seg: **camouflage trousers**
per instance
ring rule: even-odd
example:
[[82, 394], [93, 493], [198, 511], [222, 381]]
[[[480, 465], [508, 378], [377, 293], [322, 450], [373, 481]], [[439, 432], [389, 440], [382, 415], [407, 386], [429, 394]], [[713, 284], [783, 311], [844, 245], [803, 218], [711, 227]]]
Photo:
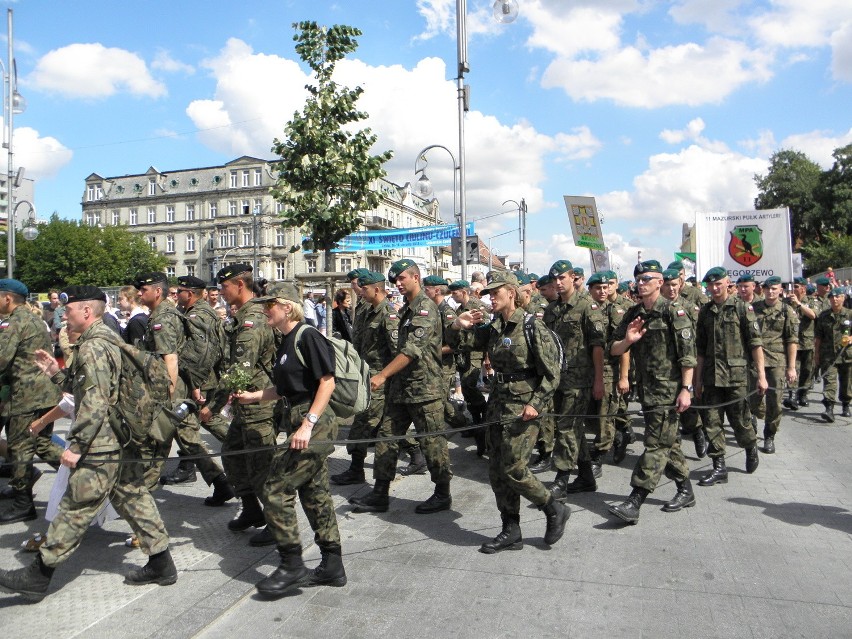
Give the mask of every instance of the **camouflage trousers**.
[[782, 400], [786, 383], [785, 371], [784, 367], [765, 367], [765, 373], [769, 388], [763, 398], [757, 394], [749, 396], [749, 402], [752, 414], [759, 415], [761, 411], [755, 408], [763, 401], [763, 413], [765, 421], [765, 431], [773, 435], [778, 431], [782, 414]]
[[35, 438], [27, 431], [32, 423], [50, 410], [50, 407], [33, 412], [16, 415], [11, 415], [7, 426], [8, 460], [15, 463], [13, 467], [13, 475], [9, 485], [16, 490], [21, 491], [27, 490], [30, 485], [33, 471], [32, 460], [36, 454], [43, 460], [57, 466], [64, 450], [62, 446], [52, 441], [53, 423], [49, 423]]
[[543, 506], [550, 497], [549, 491], [528, 468], [529, 457], [539, 437], [539, 420], [523, 421], [518, 418], [525, 405], [518, 402], [490, 402], [488, 406], [486, 439], [489, 456], [489, 478], [498, 509], [502, 515], [520, 515], [520, 496], [524, 497], [536, 506]]
[[578, 461], [591, 461], [585, 437], [585, 418], [570, 416], [588, 414], [591, 397], [591, 388], [570, 388], [560, 390], [562, 401], [561, 405], [557, 407], [556, 412], [562, 416], [557, 417], [553, 458], [554, 466], [560, 471], [569, 471], [574, 469]]
[[225, 417], [220, 414], [214, 414], [207, 423], [202, 423], [201, 426], [210, 433], [222, 444], [226, 438], [229, 426], [229, 422]]
[[[554, 449], [554, 445], [556, 418], [552, 415], [546, 415], [541, 417], [537, 420], [539, 431], [536, 447], [540, 454], [548, 454], [552, 453]], [[558, 391], [554, 395], [554, 399], [550, 400], [542, 409], [541, 413], [554, 413], [554, 405], [558, 405], [561, 401]]]
[[587, 427], [596, 432], [595, 447], [598, 451], [605, 452], [611, 449], [616, 431], [626, 432], [630, 423], [626, 416], [627, 404], [625, 397], [618, 392], [617, 385], [617, 379], [604, 375], [604, 381], [605, 395], [600, 401], [592, 400], [592, 405], [598, 407], [598, 414], [602, 416], [597, 420], [592, 419], [592, 423], [587, 423]]
[[832, 405], [838, 400], [838, 392], [841, 403], [846, 404], [852, 402], [852, 363], [832, 364], [828, 366], [821, 366], [824, 386], [823, 387], [823, 405]]
[[[399, 441], [381, 441], [383, 437], [404, 435], [413, 421], [417, 434], [438, 432], [444, 429], [443, 417], [444, 413], [443, 397], [430, 401], [406, 404], [391, 402], [386, 403], [386, 416], [380, 427], [379, 434], [380, 440], [376, 443], [374, 463], [374, 478], [379, 481], [392, 481], [395, 477], [399, 446]], [[448, 484], [452, 478], [447, 441], [443, 435], [418, 438], [433, 482], [437, 484]]]
[[[71, 470], [67, 489], [59, 504], [58, 511], [48, 529], [46, 540], [40, 551], [43, 562], [46, 566], [54, 567], [66, 560], [79, 545], [87, 529], [108, 499], [120, 516], [128, 522], [137, 538], [144, 553], [150, 555], [165, 551], [169, 544], [169, 537], [154, 500], [144, 483], [144, 470], [137, 452], [128, 447], [123, 452], [91, 453], [76, 468]], [[132, 463], [100, 463], [119, 459], [138, 460]]]
[[654, 491], [664, 473], [671, 479], [681, 482], [689, 478], [689, 467], [681, 449], [678, 414], [674, 409], [664, 411], [652, 406], [643, 406], [645, 426], [645, 434], [644, 438], [645, 450], [637, 461], [631, 480], [631, 487], [643, 488], [651, 492]]
[[[334, 446], [328, 442], [337, 438], [338, 420], [327, 408], [313, 428], [308, 448], [302, 450], [284, 449], [276, 450], [270, 465], [263, 492], [264, 514], [268, 528], [279, 547], [301, 543], [299, 534], [295, 503], [297, 494], [314, 534], [315, 541], [320, 548], [332, 545], [341, 546], [333, 500], [330, 494], [327, 457], [334, 451]], [[282, 421], [289, 436], [299, 428], [310, 407], [309, 402], [292, 407]]]
[[[355, 416], [348, 435], [348, 439], [368, 439], [376, 436], [381, 423], [386, 418], [385, 413], [386, 400], [383, 386], [378, 390], [372, 392], [370, 405], [367, 410]], [[365, 443], [358, 444], [347, 444], [347, 452], [354, 457], [360, 455], [362, 459], [367, 455], [369, 444]], [[399, 451], [410, 454], [420, 447], [419, 441], [413, 438], [399, 441]]]
[[484, 394], [476, 387], [478, 386], [481, 372], [481, 360], [478, 367], [474, 361], [466, 372], [460, 374], [462, 391], [463, 395], [474, 420], [475, 425], [483, 422], [486, 409], [486, 400]]
[[722, 422], [725, 415], [734, 432], [738, 445], [744, 448], [750, 448], [756, 446], [756, 436], [751, 424], [746, 397], [747, 393], [745, 386], [729, 387], [704, 386], [701, 401], [701, 405], [712, 405], [725, 403], [733, 401], [733, 403], [717, 408], [704, 409], [702, 416], [707, 436], [709, 456], [713, 458], [725, 456], [726, 445]]
[[810, 390], [813, 386], [814, 374], [815, 370], [814, 363], [814, 351], [811, 349], [807, 350], [797, 350], [796, 367], [798, 382], [798, 388], [805, 390]]
[[258, 419], [246, 420], [239, 407], [234, 407], [235, 414], [230, 424], [225, 440], [222, 445], [222, 452], [243, 451], [248, 449], [267, 448], [261, 451], [223, 456], [222, 460], [225, 471], [237, 497], [249, 496], [253, 494], [261, 498], [274, 452], [271, 447], [275, 445], [276, 435], [272, 417]]

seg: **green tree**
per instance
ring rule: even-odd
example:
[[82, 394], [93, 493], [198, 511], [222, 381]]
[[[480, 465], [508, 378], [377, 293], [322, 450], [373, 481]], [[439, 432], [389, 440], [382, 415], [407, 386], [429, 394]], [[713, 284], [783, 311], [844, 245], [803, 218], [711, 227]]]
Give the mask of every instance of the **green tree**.
[[16, 277], [26, 283], [31, 290], [44, 292], [51, 288], [73, 285], [115, 286], [124, 285], [140, 272], [163, 270], [167, 262], [166, 258], [153, 250], [141, 236], [131, 233], [123, 225], [103, 228], [81, 224], [73, 220], [62, 220], [54, 213], [48, 224], [39, 225], [39, 235], [34, 241], [28, 242], [19, 233], [16, 245]]
[[849, 234], [837, 232], [826, 233], [825, 240], [807, 243], [803, 248], [805, 269], [808, 273], [820, 273], [831, 267], [847, 266], [852, 265], [852, 238]]
[[756, 209], [768, 209], [789, 206], [793, 247], [800, 246], [806, 239], [817, 239], [832, 228], [824, 226], [824, 217], [821, 213], [821, 208], [815, 198], [815, 192], [820, 182], [822, 172], [818, 164], [809, 159], [804, 153], [790, 149], [776, 151], [770, 158], [770, 166], [766, 175], [755, 174], [754, 179], [759, 191], [754, 203]]
[[814, 197], [823, 211], [829, 212], [829, 215], [823, 216], [830, 225], [831, 230], [848, 235], [852, 233], [852, 144], [835, 149], [832, 155], [835, 161], [831, 169], [822, 173], [820, 180], [815, 189]]
[[288, 225], [302, 228], [311, 238], [303, 243], [304, 250], [325, 250], [325, 271], [330, 270], [330, 252], [339, 240], [358, 229], [362, 220], [361, 214], [378, 206], [381, 196], [370, 186], [386, 173], [381, 166], [393, 156], [391, 151], [373, 156], [370, 151], [377, 138], [369, 128], [355, 130], [354, 124], [366, 119], [367, 113], [357, 110], [356, 103], [363, 91], [361, 87], [351, 89], [339, 85], [331, 79], [337, 62], [356, 50], [360, 29], [344, 25], [335, 25], [329, 28], [318, 26], [316, 22], [304, 21], [292, 25], [298, 31], [294, 37], [296, 52], [313, 72], [314, 83], [305, 86], [309, 94], [301, 113], [296, 112], [286, 126], [284, 140], [274, 139], [272, 151], [282, 159], [275, 164], [280, 176], [271, 191], [275, 199], [283, 204], [281, 215]]

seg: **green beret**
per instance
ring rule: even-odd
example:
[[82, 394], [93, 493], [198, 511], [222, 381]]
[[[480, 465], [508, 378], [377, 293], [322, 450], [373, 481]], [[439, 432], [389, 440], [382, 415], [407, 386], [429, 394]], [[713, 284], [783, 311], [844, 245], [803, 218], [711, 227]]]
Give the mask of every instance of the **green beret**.
[[581, 267], [575, 267], [571, 270], [573, 270], [574, 274], [580, 276], [584, 276], [584, 269]]
[[685, 270], [684, 267], [683, 263], [680, 261], [673, 261], [667, 266], [667, 270], [672, 269], [678, 270], [679, 271]]
[[763, 281], [763, 286], [770, 286], [782, 284], [781, 278], [777, 276], [772, 276]]
[[573, 266], [570, 261], [566, 260], [559, 260], [553, 264], [549, 270], [549, 275], [554, 278], [559, 275], [568, 272], [573, 272]]
[[367, 275], [371, 273], [370, 269], [364, 268], [359, 268], [349, 271], [346, 276], [347, 280], [351, 281]]
[[298, 304], [301, 297], [296, 286], [292, 283], [286, 282], [277, 282], [270, 284], [267, 288], [266, 295], [251, 300], [256, 303], [262, 303], [279, 299], [284, 299]]
[[470, 289], [470, 283], [465, 280], [457, 280], [449, 284], [449, 291], [455, 291], [465, 289]]
[[538, 290], [549, 284], [554, 280], [548, 273], [544, 275], [539, 277], [536, 283]]
[[586, 283], [589, 288], [596, 284], [608, 284], [609, 281], [604, 272], [596, 272], [589, 277]]
[[617, 291], [619, 293], [623, 293], [628, 291], [630, 287], [629, 282], [625, 281], [622, 281], [622, 282], [618, 284]]
[[410, 259], [406, 258], [394, 262], [388, 272], [387, 278], [392, 284], [396, 282], [397, 276], [408, 269], [416, 266], [416, 263]]
[[728, 275], [726, 268], [721, 267], [714, 267], [709, 269], [702, 280], [703, 283], [710, 283], [718, 281], [727, 277]]
[[608, 270], [603, 272], [604, 276], [609, 280], [617, 280], [617, 274], [612, 270]]
[[539, 278], [538, 274], [534, 273], [535, 272], [530, 272], [528, 275], [530, 282], [536, 282]]
[[839, 296], [841, 295], [845, 295], [845, 289], [842, 287], [835, 287], [833, 288], [832, 288], [828, 295], [831, 297]]
[[816, 284], [820, 286], [831, 286], [831, 282], [829, 278], [825, 276], [821, 276], [815, 280], [815, 284]]
[[423, 279], [423, 284], [426, 286], [447, 286], [450, 284], [447, 280], [436, 275], [429, 275]]
[[663, 271], [663, 280], [667, 282], [680, 278], [680, 270], [673, 268], [668, 268]]
[[517, 280], [519, 285], [523, 286], [532, 283], [529, 275], [520, 271], [516, 271], [512, 274], [514, 274]]
[[26, 285], [16, 279], [0, 279], [0, 291], [10, 292], [26, 298], [29, 294], [29, 291]]
[[660, 264], [657, 260], [647, 260], [638, 264], [634, 271], [635, 275], [638, 275], [648, 273], [662, 273], [663, 270]]
[[365, 286], [379, 283], [385, 281], [385, 276], [381, 273], [371, 271], [367, 270], [367, 272], [359, 276], [357, 280], [357, 284], [362, 287]]
[[807, 282], [806, 278], [802, 277], [795, 277], [793, 281], [794, 284], [798, 284], [803, 286], [807, 286]]
[[220, 284], [232, 278], [247, 272], [250, 273], [253, 271], [253, 267], [248, 264], [233, 264], [220, 269], [215, 277]]
[[748, 273], [744, 273], [737, 279], [736, 283], [739, 284], [743, 283], [754, 282], [754, 278], [753, 274]]
[[505, 271], [489, 271], [486, 276], [486, 284], [483, 288], [483, 292], [493, 290], [499, 288], [504, 285], [519, 286], [518, 278], [513, 273]]

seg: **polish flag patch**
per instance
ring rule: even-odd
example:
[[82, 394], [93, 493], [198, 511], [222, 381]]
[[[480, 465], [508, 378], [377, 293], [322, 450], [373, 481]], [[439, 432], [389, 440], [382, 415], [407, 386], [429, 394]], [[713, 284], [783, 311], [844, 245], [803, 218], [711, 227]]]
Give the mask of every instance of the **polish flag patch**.
[[395, 314], [390, 314], [389, 317], [389, 319], [394, 320], [398, 319], [398, 316]]
[[678, 311], [677, 309], [677, 315], [679, 316], [683, 316], [685, 315], [685, 311], [679, 309]]
[[154, 324], [152, 328], [153, 328], [153, 330], [157, 331], [161, 330], [162, 326], [162, 324]]
[[254, 322], [250, 320], [244, 320], [243, 325], [243, 327], [250, 328], [254, 326]]
[[425, 309], [419, 311], [419, 315], [422, 316], [427, 316], [429, 315], [429, 311]]

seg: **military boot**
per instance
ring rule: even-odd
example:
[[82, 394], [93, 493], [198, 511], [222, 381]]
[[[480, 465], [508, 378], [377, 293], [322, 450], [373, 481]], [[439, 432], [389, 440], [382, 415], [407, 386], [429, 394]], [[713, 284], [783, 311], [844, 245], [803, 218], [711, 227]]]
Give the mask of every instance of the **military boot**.
[[452, 498], [450, 494], [450, 487], [448, 482], [436, 484], [433, 495], [425, 501], [421, 503], [415, 508], [415, 512], [419, 514], [430, 514], [450, 509], [452, 504]]
[[774, 434], [769, 432], [768, 430], [764, 429], [764, 452], [767, 454], [771, 454], [775, 453]]
[[833, 403], [825, 403], [825, 410], [823, 414], [821, 414], [821, 418], [826, 422], [830, 423], [834, 423], [835, 419]]
[[15, 594], [19, 594], [26, 599], [35, 602], [41, 601], [46, 595], [55, 568], [45, 566], [39, 553], [29, 566], [14, 570], [0, 570], [0, 590]]
[[210, 507], [220, 507], [225, 505], [225, 503], [236, 496], [225, 474], [222, 473], [214, 479], [212, 483], [214, 490], [213, 494], [205, 498], [204, 505]]
[[300, 544], [293, 544], [278, 547], [281, 562], [278, 568], [270, 575], [256, 584], [256, 588], [261, 595], [268, 597], [275, 597], [283, 595], [286, 591], [299, 582], [309, 573], [304, 565], [302, 557], [302, 550]]
[[639, 487], [634, 487], [631, 493], [623, 503], [609, 507], [609, 512], [624, 521], [630, 524], [635, 524], [639, 521], [640, 509], [646, 498], [649, 493], [647, 489]]
[[146, 565], [141, 568], [135, 569], [126, 575], [125, 579], [125, 583], [131, 585], [143, 585], [153, 583], [163, 586], [174, 584], [177, 580], [177, 570], [168, 549], [159, 553], [151, 555]]
[[787, 395], [783, 402], [783, 406], [788, 409], [794, 411], [798, 411], [798, 405], [796, 397], [796, 394], [794, 390], [788, 390]]
[[521, 550], [523, 547], [523, 542], [521, 530], [519, 523], [519, 515], [510, 515], [502, 514], [503, 527], [501, 531], [496, 537], [489, 541], [482, 544], [479, 551], [484, 554], [493, 554], [505, 550]]
[[[42, 472], [37, 468], [33, 467], [28, 486], [28, 489], [31, 494], [35, 483], [42, 477]], [[14, 499], [16, 492], [14, 488], [10, 485], [6, 485], [0, 492], [0, 499]]]
[[0, 514], [0, 525], [10, 524], [33, 520], [37, 519], [37, 515], [33, 500], [31, 490], [15, 490], [13, 498], [10, 506]]
[[551, 488], [551, 495], [555, 500], [563, 502], [567, 499], [567, 493], [566, 489], [570, 478], [570, 471], [557, 470], [555, 480]]
[[620, 464], [626, 457], [630, 437], [626, 432], [619, 430], [615, 433], [612, 451], [613, 449], [613, 463], [616, 465]]
[[597, 449], [593, 449], [590, 454], [592, 470], [593, 477], [596, 479], [602, 477], [602, 456], [607, 451], [601, 451]]
[[242, 507], [237, 516], [228, 523], [228, 529], [235, 532], [239, 532], [247, 529], [251, 527], [259, 528], [266, 525], [262, 508], [256, 496], [253, 494], [241, 497]]
[[251, 536], [249, 540], [249, 545], [256, 547], [260, 547], [274, 545], [276, 541], [268, 524], [258, 532]]
[[696, 501], [690, 480], [688, 478], [683, 481], [676, 481], [677, 491], [673, 499], [667, 502], [663, 505], [662, 510], [666, 512], [676, 512], [682, 509], [694, 506]]
[[[163, 485], [173, 485], [187, 483], [192, 483], [198, 480], [194, 461], [181, 460], [175, 470], [170, 474], [161, 476], [159, 481]], [[183, 453], [179, 452], [178, 455], [183, 457]]]
[[534, 474], [539, 474], [550, 470], [552, 465], [552, 452], [541, 451], [539, 454], [538, 459], [532, 464], [529, 467], [530, 472]]
[[569, 483], [565, 488], [565, 492], [568, 494], [583, 492], [595, 492], [597, 487], [591, 461], [582, 461], [578, 463], [578, 475], [573, 482]]
[[420, 475], [426, 474], [427, 468], [427, 464], [421, 449], [417, 447], [410, 453], [411, 457], [410, 463], [406, 467], [398, 469], [399, 474], [403, 476]]
[[361, 497], [351, 497], [348, 502], [355, 506], [354, 512], [387, 512], [389, 505], [389, 486], [390, 482], [382, 480], [376, 480], [373, 491]]
[[842, 404], [842, 411], [841, 416], [844, 417], [848, 417], [852, 416], [852, 413], [850, 413], [850, 403], [847, 402]]
[[759, 465], [759, 456], [757, 447], [756, 445], [746, 449], [746, 472], [750, 474], [754, 473], [757, 469]]
[[366, 482], [364, 470], [364, 464], [365, 456], [361, 451], [352, 452], [352, 457], [350, 465], [348, 469], [342, 473], [330, 476], [331, 483], [338, 485], [349, 485], [365, 483]]
[[544, 542], [549, 545], [557, 543], [563, 536], [565, 527], [570, 516], [570, 508], [562, 503], [556, 500], [551, 496], [547, 503], [541, 508], [546, 517], [546, 529], [544, 537]]
[[481, 458], [484, 457], [487, 452], [486, 435], [484, 427], [480, 427], [475, 430], [474, 435], [477, 456]]
[[727, 473], [725, 458], [722, 456], [712, 458], [713, 464], [713, 470], [709, 473], [702, 477], [699, 481], [699, 486], [712, 486], [718, 483], [727, 483], [728, 479], [728, 471]]
[[798, 392], [798, 405], [802, 407], [808, 407], [810, 404], [808, 397], [808, 393], [807, 389], [800, 389]]
[[695, 452], [698, 459], [702, 459], [707, 455], [708, 449], [708, 442], [703, 428], [699, 427], [692, 436], [695, 448]]
[[320, 545], [321, 559], [320, 564], [312, 571], [308, 572], [306, 576], [301, 582], [305, 585], [326, 585], [336, 587], [346, 586], [347, 578], [342, 561], [342, 550], [339, 544], [327, 544], [325, 545]]

